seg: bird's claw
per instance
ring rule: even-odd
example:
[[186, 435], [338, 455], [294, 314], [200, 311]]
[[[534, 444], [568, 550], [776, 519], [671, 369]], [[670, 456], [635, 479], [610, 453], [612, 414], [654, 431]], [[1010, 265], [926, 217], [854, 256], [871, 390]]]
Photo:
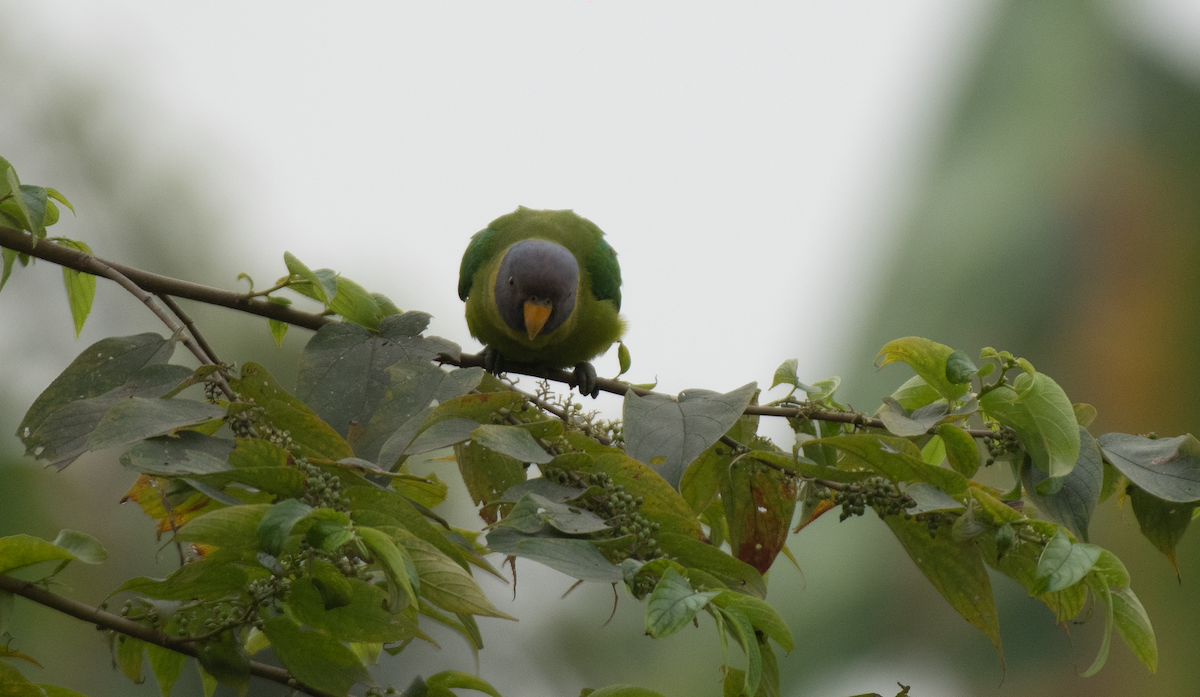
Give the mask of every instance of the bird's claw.
[[584, 361], [576, 365], [574, 371], [574, 385], [578, 388], [581, 395], [597, 398], [599, 391], [597, 374], [595, 368], [588, 362]]
[[503, 360], [499, 352], [490, 346], [485, 348], [483, 354], [484, 368], [488, 373], [498, 376], [503, 370]]

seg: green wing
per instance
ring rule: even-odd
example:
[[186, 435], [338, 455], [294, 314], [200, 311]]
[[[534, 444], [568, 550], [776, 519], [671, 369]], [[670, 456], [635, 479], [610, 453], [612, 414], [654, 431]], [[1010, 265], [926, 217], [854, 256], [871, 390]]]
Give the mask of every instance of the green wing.
[[595, 297], [600, 300], [611, 300], [619, 311], [621, 304], [621, 295], [620, 291], [621, 279], [619, 266], [616, 253], [598, 234], [591, 253], [587, 255], [585, 265], [591, 277], [592, 291]]
[[490, 228], [486, 228], [473, 235], [461, 261], [458, 288], [458, 293], [461, 300], [466, 301], [469, 295], [473, 279], [476, 273], [494, 253], [494, 240], [497, 232]]

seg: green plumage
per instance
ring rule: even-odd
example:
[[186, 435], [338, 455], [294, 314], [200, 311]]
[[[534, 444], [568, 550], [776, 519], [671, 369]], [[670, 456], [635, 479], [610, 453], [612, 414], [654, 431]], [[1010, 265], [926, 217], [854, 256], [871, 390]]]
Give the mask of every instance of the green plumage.
[[[623, 333], [624, 323], [618, 312], [620, 305], [620, 271], [615, 252], [603, 239], [603, 232], [594, 224], [570, 211], [532, 210], [521, 206], [516, 212], [498, 218], [472, 237], [462, 259], [459, 281], [459, 295], [466, 303], [466, 318], [471, 334], [506, 360], [552, 368], [564, 368], [577, 365], [605, 352]], [[517, 299], [501, 296], [501, 301], [511, 307], [501, 308], [497, 300], [497, 276], [506, 256], [514, 246], [525, 240], [544, 240], [564, 247], [577, 262], [577, 283], [570, 312], [557, 326], [530, 339], [522, 323], [512, 320], [518, 309], [511, 306]], [[575, 269], [551, 269], [546, 273], [565, 283]], [[512, 278], [500, 278], [500, 282], [513, 283]]]

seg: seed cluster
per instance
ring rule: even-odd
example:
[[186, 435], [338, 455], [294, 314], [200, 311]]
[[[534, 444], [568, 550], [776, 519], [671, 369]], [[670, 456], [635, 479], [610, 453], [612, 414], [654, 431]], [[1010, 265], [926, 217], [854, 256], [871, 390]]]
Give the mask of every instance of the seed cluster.
[[296, 457], [297, 468], [306, 476], [306, 485], [305, 502], [312, 506], [328, 508], [344, 511], [348, 511], [351, 503], [349, 499], [342, 496], [341, 477], [308, 462], [305, 457]]
[[629, 547], [615, 550], [602, 550], [611, 561], [617, 563], [629, 557], [643, 561], [666, 556], [656, 538], [660, 523], [649, 521], [639, 512], [644, 498], [628, 493], [623, 485], [615, 482], [609, 474], [601, 472], [583, 472], [548, 469], [544, 474], [548, 479], [562, 485], [587, 488], [596, 487], [602, 491], [579, 498], [577, 503], [603, 518], [613, 531], [615, 536], [632, 538]]
[[843, 521], [854, 515], [863, 516], [867, 507], [872, 507], [881, 518], [891, 515], [903, 513], [908, 509], [914, 507], [917, 503], [909, 496], [901, 492], [890, 480], [880, 477], [874, 477], [833, 492], [834, 504], [843, 507], [838, 521]]
[[993, 436], [985, 438], [984, 442], [988, 450], [989, 456], [985, 463], [986, 467], [994, 464], [996, 460], [1001, 458], [1011, 453], [1018, 452], [1021, 446], [1015, 432], [1007, 428], [1002, 428]]

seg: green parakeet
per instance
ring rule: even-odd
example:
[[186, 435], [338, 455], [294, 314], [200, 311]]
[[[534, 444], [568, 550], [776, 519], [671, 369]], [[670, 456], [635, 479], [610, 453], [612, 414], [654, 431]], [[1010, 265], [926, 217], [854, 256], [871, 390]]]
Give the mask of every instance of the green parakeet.
[[485, 358], [489, 372], [499, 372], [501, 359], [546, 368], [575, 368], [575, 381], [582, 394], [598, 395], [595, 371], [588, 360], [603, 353], [622, 336], [625, 321], [619, 316], [621, 275], [615, 252], [603, 239], [604, 234], [596, 225], [568, 210], [532, 210], [521, 206], [514, 212], [498, 218], [472, 237], [461, 261], [458, 292], [465, 304], [466, 322], [472, 335], [486, 345]]

